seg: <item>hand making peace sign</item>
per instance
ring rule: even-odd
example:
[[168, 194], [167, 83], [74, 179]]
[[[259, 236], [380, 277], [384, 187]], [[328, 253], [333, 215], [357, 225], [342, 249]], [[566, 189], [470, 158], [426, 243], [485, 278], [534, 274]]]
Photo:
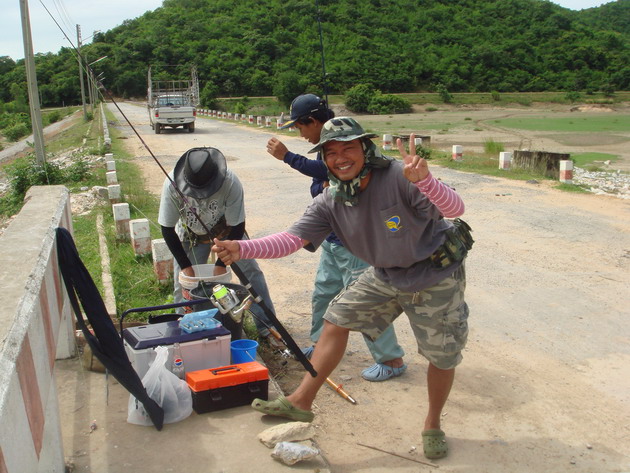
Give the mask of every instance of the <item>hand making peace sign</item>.
[[410, 182], [414, 183], [424, 179], [429, 175], [429, 171], [427, 161], [415, 154], [415, 134], [411, 134], [409, 140], [409, 152], [406, 151], [400, 138], [397, 139], [397, 146], [404, 163], [403, 174]]

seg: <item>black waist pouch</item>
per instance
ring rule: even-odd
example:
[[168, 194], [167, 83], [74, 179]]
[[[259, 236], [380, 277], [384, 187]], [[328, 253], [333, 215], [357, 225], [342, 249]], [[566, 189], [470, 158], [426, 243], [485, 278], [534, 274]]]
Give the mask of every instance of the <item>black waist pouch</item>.
[[446, 232], [446, 240], [430, 257], [433, 266], [437, 268], [445, 268], [456, 262], [462, 261], [466, 256], [468, 252], [473, 246], [474, 240], [471, 235], [472, 229], [466, 222], [458, 218], [453, 221], [454, 226]]

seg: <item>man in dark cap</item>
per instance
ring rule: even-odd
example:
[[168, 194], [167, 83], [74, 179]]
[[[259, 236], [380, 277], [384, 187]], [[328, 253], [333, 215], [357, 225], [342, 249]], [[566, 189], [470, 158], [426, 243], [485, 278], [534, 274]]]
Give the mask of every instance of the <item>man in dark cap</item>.
[[[324, 314], [333, 298], [360, 275], [369, 265], [348, 251], [333, 231], [321, 245], [321, 255], [316, 275], [312, 297], [312, 321], [310, 335], [313, 345], [302, 350], [309, 359], [324, 327]], [[380, 382], [402, 375], [407, 367], [403, 361], [404, 351], [398, 343], [393, 324], [375, 341], [364, 336], [368, 348], [374, 361], [372, 365], [362, 371], [362, 377], [369, 381]], [[302, 137], [314, 145], [319, 142], [321, 130], [325, 122], [334, 117], [334, 112], [330, 110], [324, 100], [313, 94], [303, 94], [293, 100], [290, 110], [290, 120], [280, 128], [296, 127]], [[291, 152], [287, 148], [278, 138], [274, 137], [268, 141], [267, 148], [268, 153], [287, 164], [301, 173], [312, 178], [310, 190], [313, 198], [322, 193], [329, 183], [328, 170], [319, 151], [315, 159], [309, 159], [304, 156]]]
[[[166, 243], [174, 257], [174, 302], [184, 302], [179, 276], [180, 272], [188, 276], [195, 276], [193, 265], [207, 264], [213, 238], [242, 240], [247, 238], [245, 231], [245, 217], [243, 188], [237, 176], [227, 168], [225, 157], [218, 149], [208, 147], [190, 149], [181, 156], [169, 176], [181, 192], [187, 198], [185, 202], [168, 178], [164, 180], [158, 219]], [[250, 281], [254, 290], [261, 296], [269, 310], [274, 310], [264, 275], [255, 260], [247, 259], [240, 262], [239, 266]], [[267, 325], [271, 325], [260, 306], [254, 304], [250, 310], [255, 314], [254, 321], [260, 335], [272, 342]], [[219, 259], [215, 265], [215, 275], [227, 273], [225, 266]], [[197, 217], [201, 219], [210, 232], [209, 234]]]

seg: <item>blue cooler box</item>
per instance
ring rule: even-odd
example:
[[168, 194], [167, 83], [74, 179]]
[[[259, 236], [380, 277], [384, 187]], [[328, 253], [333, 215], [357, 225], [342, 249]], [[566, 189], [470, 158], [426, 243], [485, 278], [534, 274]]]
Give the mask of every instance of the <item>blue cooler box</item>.
[[201, 370], [229, 365], [231, 352], [230, 348], [231, 334], [226, 328], [222, 326], [207, 330], [190, 333], [185, 332], [180, 329], [178, 321], [167, 322], [127, 328], [123, 330], [123, 339], [125, 350], [133, 366], [141, 379], [144, 375], [155, 358], [155, 346], [167, 346], [169, 350], [169, 360], [173, 359], [173, 343], [179, 343], [181, 354], [184, 364], [185, 372]]

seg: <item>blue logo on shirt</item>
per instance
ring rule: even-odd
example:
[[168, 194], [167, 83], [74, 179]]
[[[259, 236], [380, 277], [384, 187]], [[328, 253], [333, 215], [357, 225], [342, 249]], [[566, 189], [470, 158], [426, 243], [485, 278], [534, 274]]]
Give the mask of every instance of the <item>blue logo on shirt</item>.
[[393, 216], [391, 217], [385, 221], [385, 223], [389, 231], [393, 232], [397, 232], [401, 227], [400, 221], [400, 217], [398, 216]]

